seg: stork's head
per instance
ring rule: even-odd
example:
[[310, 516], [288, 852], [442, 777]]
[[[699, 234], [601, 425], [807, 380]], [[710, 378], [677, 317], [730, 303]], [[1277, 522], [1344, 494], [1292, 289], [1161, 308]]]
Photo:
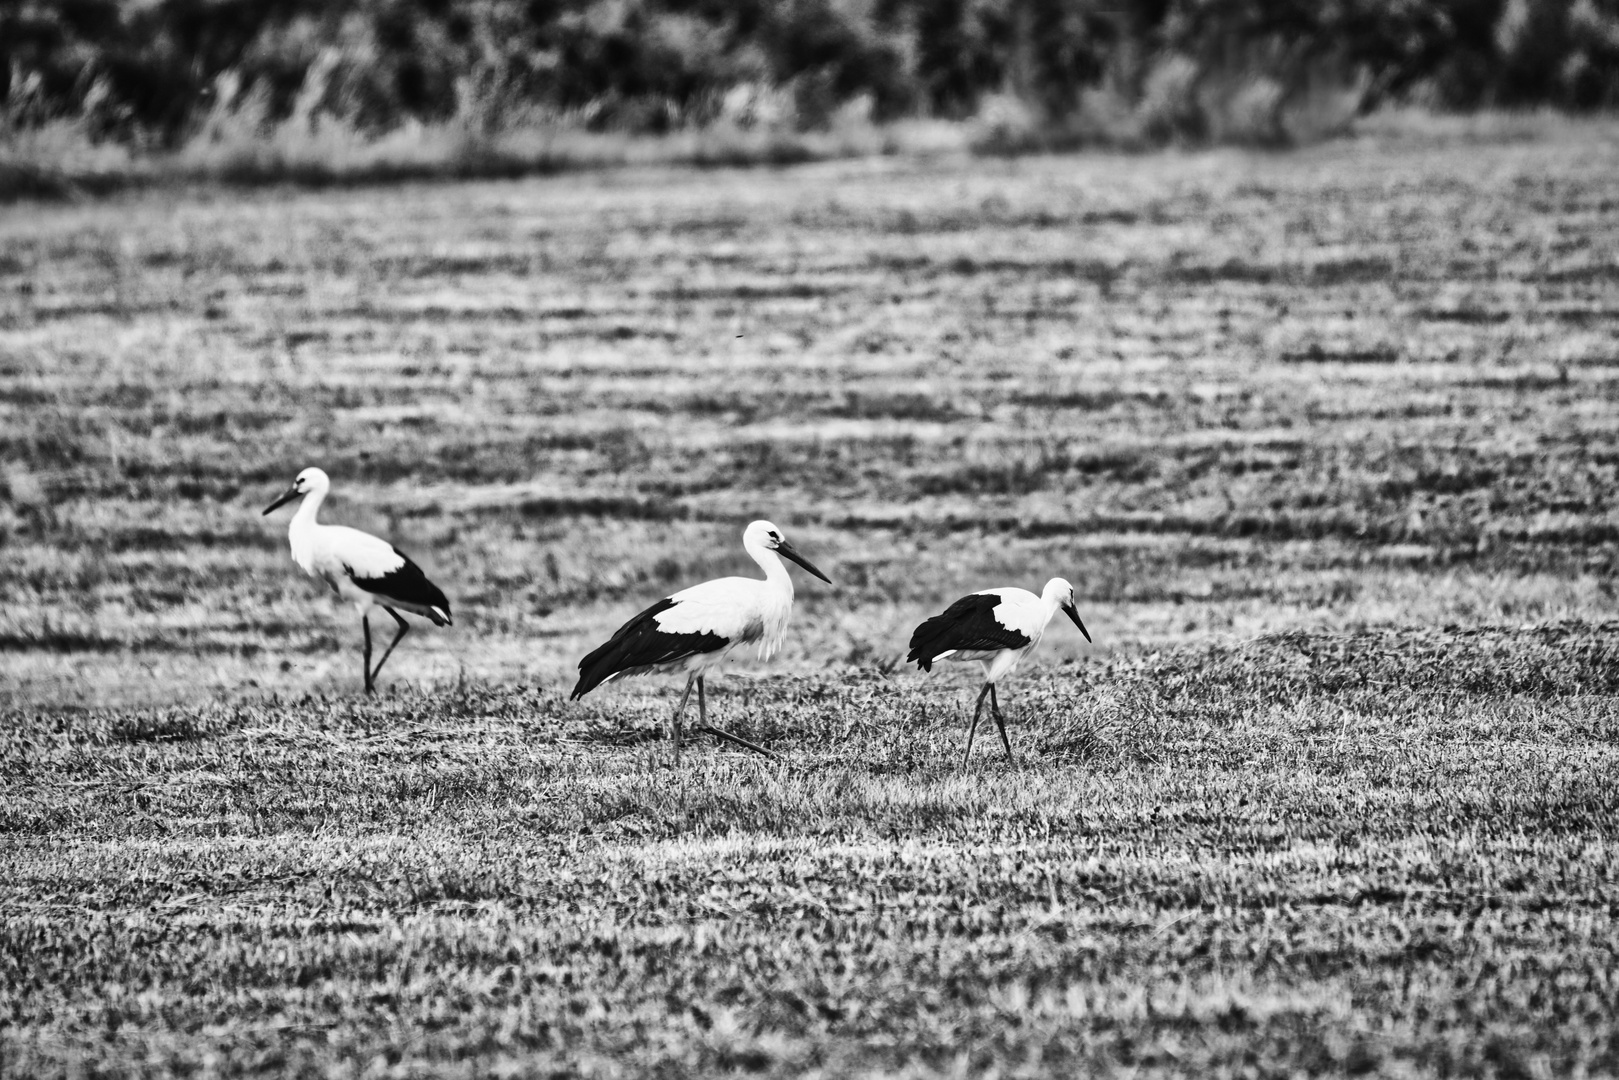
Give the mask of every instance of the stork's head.
[[1048, 581], [1043, 591], [1044, 597], [1048, 603], [1054, 603], [1070, 618], [1088, 642], [1092, 641], [1091, 636], [1078, 615], [1075, 599], [1075, 590], [1073, 585], [1064, 578], [1054, 577]]
[[830, 579], [797, 551], [786, 539], [780, 529], [767, 520], [754, 520], [744, 532], [744, 546], [773, 551], [780, 555], [793, 561], [815, 576], [830, 584]]
[[294, 480], [291, 486], [262, 512], [266, 515], [295, 498], [315, 492], [323, 494], [329, 490], [330, 482], [326, 473], [318, 467], [309, 467], [301, 471]]

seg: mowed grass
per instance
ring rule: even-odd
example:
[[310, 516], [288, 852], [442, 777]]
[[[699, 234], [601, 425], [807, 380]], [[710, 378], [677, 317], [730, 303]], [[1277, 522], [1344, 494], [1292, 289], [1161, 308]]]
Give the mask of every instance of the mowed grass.
[[[13, 211], [0, 218], [0, 851], [0, 1062], [6, 1075], [242, 1074], [297, 1075], [1610, 1075], [1618, 1073], [1619, 604], [1614, 594], [1619, 456], [1619, 141], [1584, 133], [1508, 143], [1347, 143], [1305, 152], [840, 164], [773, 172], [628, 172], [533, 182], [223, 196], [210, 190]], [[645, 679], [565, 701], [577, 657], [641, 605], [685, 583], [748, 568], [738, 534], [752, 516], [772, 517], [837, 585], [803, 578], [785, 652], [710, 680], [716, 720], [782, 753], [779, 765], [698, 740], [675, 767], [658, 732], [679, 686]], [[327, 518], [379, 530], [413, 554], [454, 599], [457, 626], [408, 636], [371, 701], [358, 696], [358, 628], [287, 561], [284, 517], [257, 513], [307, 463], [334, 476]], [[924, 676], [897, 666], [910, 627], [965, 590], [1073, 579], [1095, 647], [1062, 622], [1002, 695], [1019, 764], [1007, 764], [992, 727], [958, 768], [975, 682], [961, 667]]]

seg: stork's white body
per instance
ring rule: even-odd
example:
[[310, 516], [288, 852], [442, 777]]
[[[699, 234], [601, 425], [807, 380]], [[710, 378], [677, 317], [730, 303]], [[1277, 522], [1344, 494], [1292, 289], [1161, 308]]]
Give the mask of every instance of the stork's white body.
[[1090, 636], [1076, 610], [1074, 586], [1062, 578], [1051, 578], [1039, 596], [1020, 588], [1010, 587], [985, 590], [963, 596], [938, 615], [924, 621], [914, 630], [906, 662], [915, 662], [925, 672], [937, 661], [980, 662], [984, 671], [984, 681], [973, 716], [962, 763], [966, 762], [986, 696], [1009, 760], [1015, 760], [998, 706], [995, 685], [1035, 650], [1056, 612], [1065, 612], [1089, 642]]
[[984, 668], [984, 682], [1000, 682], [1002, 675], [1010, 675], [1029, 653], [1033, 653], [1057, 609], [1056, 604], [1048, 604], [1027, 589], [1008, 588], [1004, 589], [986, 589], [972, 595], [1000, 597], [994, 609], [994, 618], [1004, 627], [1028, 637], [1028, 644], [1019, 649], [948, 649], [934, 658], [934, 662], [947, 661], [963, 664], [977, 660]]
[[360, 586], [359, 581], [384, 582], [406, 566], [407, 558], [388, 541], [351, 527], [320, 524], [315, 518], [326, 491], [314, 491], [305, 497], [288, 528], [292, 558], [308, 575], [323, 579], [345, 603], [352, 604], [363, 617], [375, 606], [397, 607], [440, 623], [449, 623], [449, 614], [440, 608], [401, 597], [387, 596]]
[[[321, 525], [316, 517], [329, 489], [329, 477], [319, 468], [308, 468], [299, 473], [292, 486], [263, 512], [267, 514], [294, 498], [303, 498], [289, 525], [288, 534], [293, 560], [309, 575], [323, 579], [343, 601], [353, 606], [361, 616], [363, 633], [362, 668], [366, 693], [372, 692], [376, 675], [410, 627], [398, 610], [419, 615], [440, 626], [451, 624], [450, 602], [410, 559], [385, 540], [350, 527]], [[395, 621], [398, 631], [374, 669], [370, 666], [371, 640], [368, 614], [373, 607], [382, 607]]]
[[[757, 643], [757, 658], [768, 661], [780, 648], [791, 617], [795, 593], [791, 578], [781, 559], [773, 551], [745, 538], [744, 548], [765, 572], [765, 578], [727, 577], [704, 582], [670, 595], [672, 606], [652, 617], [660, 630], [673, 635], [711, 635], [725, 639], [727, 644], [715, 651], [695, 653], [685, 658], [649, 666], [648, 670], [659, 672], [681, 671], [700, 674], [722, 662], [736, 648]], [[612, 678], [639, 672], [617, 672]]]
[[1059, 609], [1064, 597], [1048, 589], [1040, 597], [1022, 588], [1008, 587], [981, 591], [972, 595], [997, 597], [999, 601], [993, 608], [993, 616], [1002, 626], [1029, 639], [1028, 644], [1015, 648], [1005, 647], [997, 649], [949, 649], [933, 657], [933, 661], [980, 662], [986, 682], [993, 684], [1014, 671], [1038, 646], [1048, 625]]
[[[670, 724], [676, 753], [679, 749], [680, 717], [693, 686], [697, 689], [699, 714], [707, 727], [703, 675], [741, 645], [757, 645], [759, 658], [767, 659], [778, 651], [790, 619], [794, 597], [793, 583], [778, 551], [825, 581], [825, 576], [798, 553], [769, 521], [754, 521], [743, 534], [744, 548], [765, 573], [764, 579], [729, 577], [705, 582], [663, 598], [622, 625], [612, 637], [579, 662], [580, 677], [570, 697], [577, 700], [602, 683], [620, 677], [651, 672], [686, 672], [688, 684]], [[716, 734], [759, 749], [716, 728], [708, 728]]]

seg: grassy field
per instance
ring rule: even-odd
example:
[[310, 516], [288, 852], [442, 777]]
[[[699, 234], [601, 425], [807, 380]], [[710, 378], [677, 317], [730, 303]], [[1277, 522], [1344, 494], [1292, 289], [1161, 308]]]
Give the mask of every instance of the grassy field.
[[[701, 1076], [719, 1074], [1619, 1076], [1619, 333], [1619, 131], [1513, 140], [1353, 141], [1296, 153], [860, 162], [763, 172], [622, 171], [552, 180], [344, 191], [180, 192], [0, 214], [0, 1075]], [[700, 743], [673, 769], [658, 730], [679, 686], [638, 679], [566, 703], [577, 658], [640, 606], [684, 583], [748, 569], [739, 532], [756, 515], [772, 518], [837, 584], [799, 578], [798, 612], [783, 655], [711, 679], [718, 721], [783, 753], [781, 765]], [[288, 560], [284, 516], [258, 512], [309, 463], [335, 481], [325, 518], [382, 531], [415, 557], [455, 601], [456, 626], [407, 637], [371, 701], [359, 695], [359, 627]], [[959, 667], [926, 677], [897, 666], [910, 627], [965, 590], [1071, 578], [1095, 647], [1062, 621], [1002, 696], [1021, 763], [1009, 767], [992, 735], [957, 769], [975, 682]]]

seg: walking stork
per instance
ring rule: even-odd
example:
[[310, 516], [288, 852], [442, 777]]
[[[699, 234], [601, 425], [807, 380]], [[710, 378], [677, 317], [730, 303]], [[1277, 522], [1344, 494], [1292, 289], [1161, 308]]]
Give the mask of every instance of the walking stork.
[[670, 722], [674, 753], [678, 757], [681, 740], [680, 720], [694, 684], [697, 688], [700, 729], [771, 757], [771, 752], [707, 723], [703, 675], [736, 647], [757, 642], [759, 658], [768, 660], [781, 645], [795, 596], [791, 578], [779, 556], [785, 556], [828, 584], [831, 580], [799, 553], [771, 522], [756, 519], [743, 531], [743, 547], [765, 572], [765, 578], [729, 577], [704, 582], [657, 601], [621, 626], [609, 639], [579, 662], [580, 676], [569, 700], [577, 700], [605, 681], [624, 676], [682, 671], [688, 675], [684, 692]]
[[995, 682], [1009, 674], [1037, 647], [1049, 623], [1060, 608], [1075, 624], [1088, 643], [1092, 639], [1076, 611], [1074, 587], [1063, 578], [1051, 578], [1039, 597], [1024, 589], [1012, 587], [979, 591], [958, 599], [942, 613], [921, 623], [912, 634], [906, 662], [916, 662], [923, 672], [930, 671], [932, 663], [947, 659], [955, 662], [980, 661], [986, 678], [978, 699], [961, 765], [966, 765], [987, 695], [1008, 759], [1015, 762], [996, 697]]
[[[304, 500], [293, 516], [288, 531], [293, 560], [309, 575], [324, 579], [342, 600], [354, 605], [362, 617], [364, 690], [372, 694], [376, 676], [410, 626], [396, 608], [428, 619], [436, 626], [451, 625], [450, 604], [442, 591], [426, 578], [422, 570], [388, 541], [352, 528], [319, 524], [315, 517], [331, 486], [326, 472], [314, 466], [300, 471], [290, 488], [262, 512], [265, 516], [296, 497]], [[372, 649], [368, 611], [378, 605], [396, 620], [397, 632], [374, 669], [370, 665]]]

